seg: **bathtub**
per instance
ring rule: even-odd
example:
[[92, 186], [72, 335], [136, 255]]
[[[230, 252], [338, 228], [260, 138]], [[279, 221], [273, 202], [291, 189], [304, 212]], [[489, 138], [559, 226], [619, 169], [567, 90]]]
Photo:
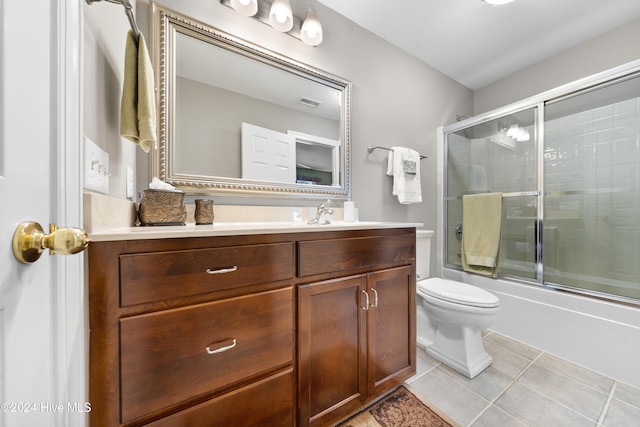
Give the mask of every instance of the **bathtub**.
[[492, 330], [617, 380], [640, 389], [640, 309], [638, 308], [573, 294], [539, 286], [500, 279], [494, 279], [451, 269], [442, 268], [442, 277], [460, 281], [481, 287], [497, 295], [501, 302], [501, 310]]

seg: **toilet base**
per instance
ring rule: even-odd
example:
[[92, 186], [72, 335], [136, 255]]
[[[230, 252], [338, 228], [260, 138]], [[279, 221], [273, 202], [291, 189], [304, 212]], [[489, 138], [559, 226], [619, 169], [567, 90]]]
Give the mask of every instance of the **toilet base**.
[[479, 374], [492, 364], [493, 360], [491, 356], [485, 351], [481, 335], [481, 331], [478, 329], [456, 325], [439, 323], [438, 326], [435, 339], [433, 343], [425, 346], [425, 352], [434, 358], [469, 378], [473, 378]]

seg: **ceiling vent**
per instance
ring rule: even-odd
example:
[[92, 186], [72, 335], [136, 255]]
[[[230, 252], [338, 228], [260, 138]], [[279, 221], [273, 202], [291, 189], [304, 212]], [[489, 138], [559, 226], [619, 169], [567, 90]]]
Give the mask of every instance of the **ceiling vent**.
[[309, 107], [316, 108], [320, 105], [321, 105], [322, 102], [307, 98], [302, 97], [298, 102]]

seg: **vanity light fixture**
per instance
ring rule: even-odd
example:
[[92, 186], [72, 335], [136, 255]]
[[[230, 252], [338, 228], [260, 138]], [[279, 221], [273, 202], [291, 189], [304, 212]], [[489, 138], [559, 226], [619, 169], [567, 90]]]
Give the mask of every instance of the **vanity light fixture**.
[[512, 138], [519, 142], [528, 141], [530, 140], [530, 135], [527, 129], [523, 128], [516, 124], [512, 124], [506, 132], [507, 136]]
[[269, 14], [269, 22], [272, 27], [278, 31], [283, 32], [289, 32], [293, 27], [293, 16], [289, 0], [274, 0], [271, 6]]
[[257, 13], [258, 9], [258, 0], [230, 0], [230, 5], [235, 11], [241, 15], [246, 16], [253, 16]]
[[289, 0], [219, 0], [222, 5], [232, 8], [241, 15], [250, 17], [270, 26], [278, 31], [285, 33], [300, 40], [304, 43], [310, 46], [317, 46], [323, 41], [323, 31], [321, 23], [317, 13], [313, 6], [309, 6], [304, 22], [299, 18], [294, 15], [290, 6]]
[[513, 138], [518, 134], [520, 129], [518, 125], [516, 124], [512, 124], [506, 132], [506, 135]]
[[323, 37], [323, 32], [321, 24], [318, 15], [313, 6], [309, 6], [307, 14], [305, 19], [302, 25], [301, 32], [301, 38], [304, 43], [310, 46], [315, 46], [319, 45], [322, 41]]

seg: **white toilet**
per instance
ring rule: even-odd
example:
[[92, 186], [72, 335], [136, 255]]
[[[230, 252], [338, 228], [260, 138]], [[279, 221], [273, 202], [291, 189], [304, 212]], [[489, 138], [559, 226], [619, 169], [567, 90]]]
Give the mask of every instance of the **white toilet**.
[[493, 324], [499, 311], [499, 299], [494, 295], [480, 288], [460, 282], [438, 278], [429, 278], [430, 262], [430, 248], [433, 231], [425, 230], [416, 230], [417, 301], [417, 344], [425, 349], [426, 353], [450, 367], [470, 378], [475, 377], [492, 363], [492, 358], [485, 351], [481, 335], [482, 331]]

